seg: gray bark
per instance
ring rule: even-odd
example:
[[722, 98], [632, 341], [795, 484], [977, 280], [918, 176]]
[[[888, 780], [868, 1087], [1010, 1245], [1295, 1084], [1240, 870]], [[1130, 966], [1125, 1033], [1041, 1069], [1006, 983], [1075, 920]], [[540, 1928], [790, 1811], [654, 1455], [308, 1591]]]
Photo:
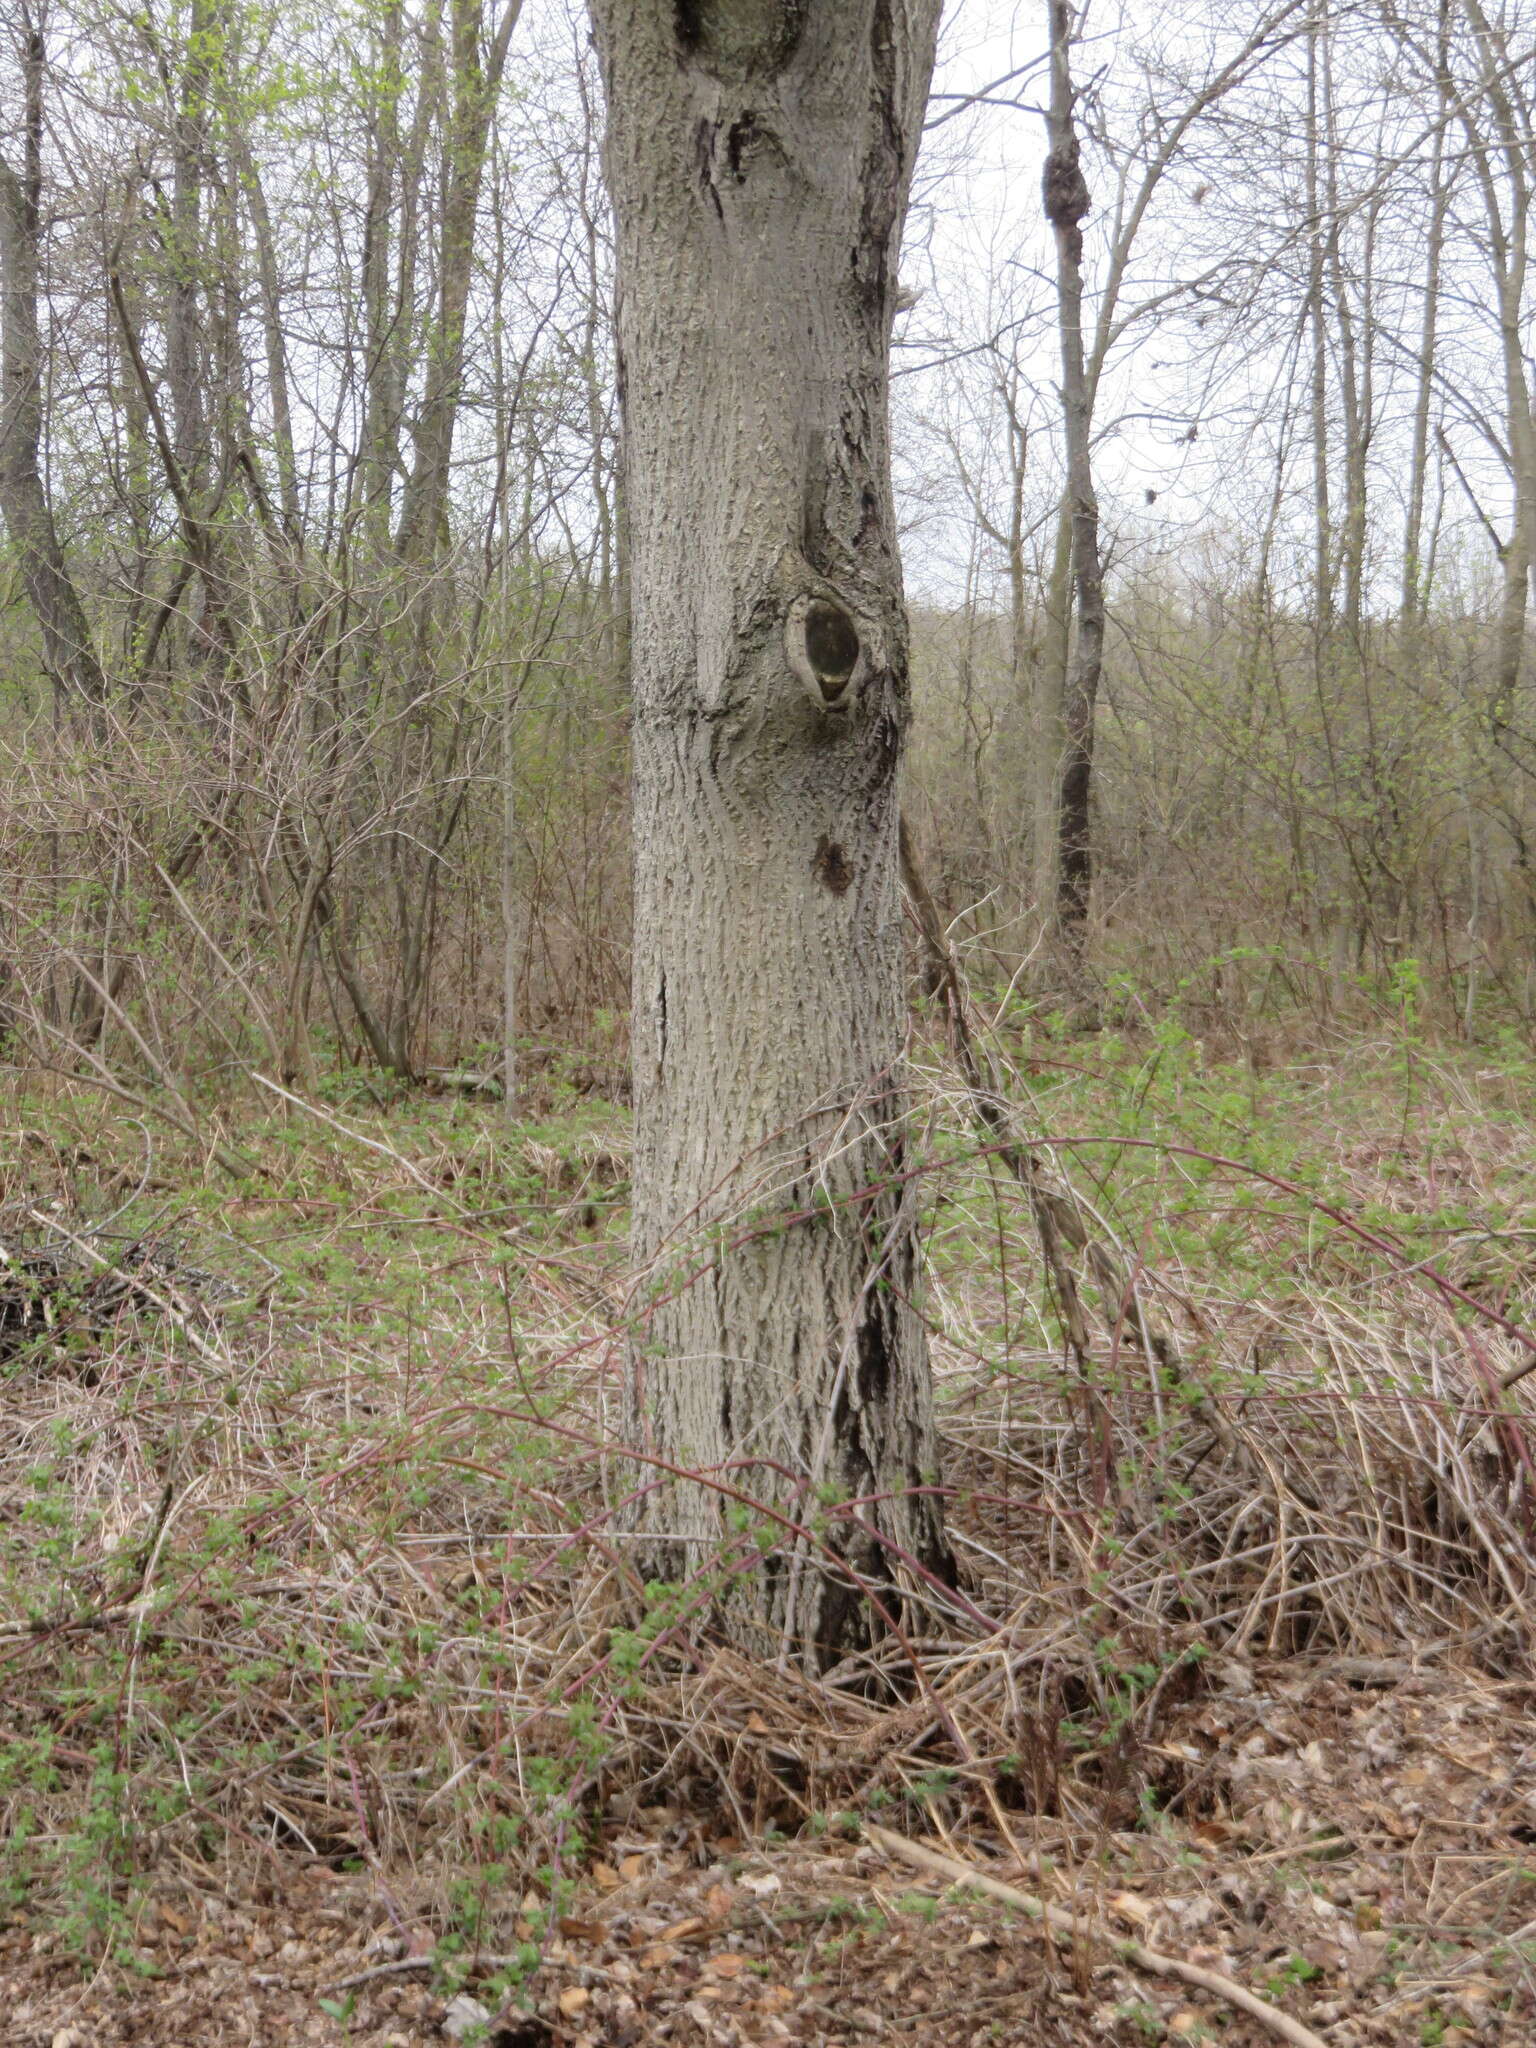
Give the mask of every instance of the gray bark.
[[199, 500], [207, 490], [212, 461], [206, 403], [208, 366], [202, 311], [205, 277], [203, 191], [208, 167], [211, 66], [210, 55], [224, 29], [216, 7], [207, 0], [194, 0], [187, 32], [187, 50], [174, 138], [174, 179], [167, 239], [170, 281], [166, 314], [166, 381], [171, 400], [172, 444], [178, 466], [191, 496]]
[[937, 1462], [924, 1331], [911, 1302], [916, 1252], [903, 1188], [902, 1015], [897, 775], [908, 718], [907, 641], [889, 476], [887, 369], [899, 237], [932, 57], [938, 0], [592, 0], [608, 102], [607, 165], [618, 226], [619, 332], [633, 638], [636, 913], [633, 1026], [636, 1101], [635, 1254], [653, 1293], [631, 1368], [631, 1418], [642, 1454], [699, 1472], [806, 1523], [837, 1502], [818, 1532], [733, 1572], [728, 1498], [698, 1481], [653, 1483], [640, 1508], [653, 1571], [674, 1579], [726, 1562], [717, 1606], [740, 1641], [781, 1635], [819, 1663], [869, 1638], [879, 1618], [828, 1550], [891, 1593], [915, 1563], [944, 1579], [952, 1572], [931, 1487]]
[[1056, 515], [1050, 573], [1045, 589], [1042, 655], [1037, 667], [1032, 736], [1037, 752], [1031, 784], [1031, 800], [1034, 813], [1034, 865], [1036, 894], [1043, 922], [1049, 927], [1054, 921], [1060, 850], [1060, 777], [1065, 745], [1064, 714], [1070, 677], [1073, 637], [1072, 520], [1069, 500], [1064, 490]]
[[0, 161], [0, 449], [0, 507], [42, 635], [44, 665], [57, 684], [74, 696], [100, 702], [106, 690], [82, 605], [64, 557], [43, 478], [40, 456], [43, 429], [42, 354], [38, 317], [43, 49], [41, 31], [23, 22], [25, 99], [22, 169]]
[[1085, 364], [1081, 222], [1090, 210], [1090, 198], [1081, 167], [1070, 65], [1074, 15], [1070, 0], [1049, 0], [1051, 88], [1048, 128], [1050, 147], [1043, 178], [1043, 203], [1056, 246], [1058, 322], [1066, 470], [1066, 509], [1069, 520], [1076, 631], [1063, 694], [1062, 739], [1057, 804], [1058, 849], [1054, 914], [1057, 931], [1074, 966], [1080, 963], [1085, 946], [1093, 875], [1091, 808], [1095, 714], [1103, 661], [1105, 622], [1098, 504], [1091, 476], [1092, 397]]
[[[1494, 685], [1490, 722], [1496, 737], [1504, 733], [1514, 713], [1524, 658], [1533, 564], [1536, 560], [1536, 422], [1524, 343], [1531, 211], [1531, 167], [1536, 131], [1531, 99], [1516, 85], [1522, 71], [1504, 24], [1490, 19], [1478, 0], [1463, 0], [1466, 15], [1475, 33], [1487, 120], [1494, 136], [1480, 132], [1469, 105], [1460, 110], [1473, 165], [1485, 199], [1489, 254], [1495, 283], [1507, 412], [1506, 423], [1514, 497], [1513, 518], [1502, 561], [1504, 585], [1496, 644]], [[1491, 159], [1496, 136], [1507, 188], [1502, 195]]]
[[[415, 176], [419, 169], [421, 138], [415, 134], [407, 163], [402, 167], [399, 108], [402, 85], [402, 11], [398, 0], [389, 0], [382, 12], [379, 46], [364, 85], [369, 94], [368, 179], [363, 228], [362, 281], [365, 322], [364, 404], [359, 450], [361, 498], [372, 553], [383, 554], [390, 527], [390, 496], [398, 465], [404, 330], [408, 329], [409, 277], [414, 238]], [[402, 285], [398, 299], [392, 295], [392, 260], [398, 180], [408, 171], [411, 180], [401, 193]]]
[[302, 544], [302, 510], [295, 454], [286, 348], [282, 326], [282, 300], [274, 234], [260, 173], [248, 143], [242, 137], [239, 148], [239, 168], [254, 239], [260, 295], [260, 313], [273, 426], [273, 447], [278, 479], [278, 494], [284, 533], [295, 547]]
[[1400, 635], [1404, 673], [1415, 675], [1418, 630], [1427, 617], [1428, 603], [1424, 527], [1430, 452], [1430, 425], [1435, 382], [1443, 252], [1452, 183], [1446, 171], [1446, 129], [1453, 92], [1448, 67], [1449, 0], [1441, 0], [1435, 55], [1437, 114], [1430, 173], [1430, 213], [1426, 244], [1425, 275], [1412, 432], [1408, 504], [1403, 553], [1400, 610]]
[[452, 112], [445, 144], [447, 159], [440, 253], [439, 300], [420, 415], [416, 428], [416, 458], [405, 491], [397, 548], [402, 557], [423, 562], [435, 554], [447, 512], [453, 442], [463, 382], [467, 312], [475, 260], [474, 237], [492, 113], [523, 0], [508, 0], [498, 29], [481, 61], [481, 0], [452, 0]]
[[1323, 209], [1321, 170], [1322, 141], [1319, 110], [1319, 28], [1316, 22], [1309, 23], [1307, 42], [1306, 193], [1309, 256], [1307, 310], [1311, 344], [1311, 430], [1314, 511], [1314, 672], [1320, 701], [1330, 661], [1335, 611], [1336, 573], [1329, 473], [1330, 441], [1327, 396], [1327, 333], [1325, 291], [1326, 236]]

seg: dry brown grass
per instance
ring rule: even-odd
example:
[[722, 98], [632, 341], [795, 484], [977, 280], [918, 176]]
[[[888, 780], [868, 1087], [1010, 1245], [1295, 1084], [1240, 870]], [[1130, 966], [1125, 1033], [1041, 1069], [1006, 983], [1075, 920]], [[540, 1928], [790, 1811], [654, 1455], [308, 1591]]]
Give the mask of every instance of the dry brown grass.
[[[959, 1597], [907, 1587], [909, 1631], [815, 1682], [788, 1659], [749, 1660], [711, 1638], [708, 1580], [646, 1601], [615, 1518], [622, 1246], [612, 1208], [624, 1153], [619, 1120], [526, 1132], [462, 1104], [401, 1124], [332, 1110], [241, 1134], [268, 1177], [196, 1198], [156, 1227], [188, 1159], [142, 1160], [141, 1139], [70, 1097], [12, 1103], [6, 1242], [0, 1601], [0, 1789], [12, 1830], [9, 1912], [52, 1919], [88, 1958], [132, 1952], [135, 1900], [165, 1868], [365, 1867], [401, 1919], [504, 1953], [528, 1885], [559, 1902], [620, 1816], [663, 1802], [750, 1841], [862, 1813], [943, 1842], [1111, 1924], [1131, 1893], [1174, 1945], [1274, 1885], [1286, 1860], [1344, 1856], [1366, 1890], [1389, 1870], [1393, 1913], [1428, 1943], [1417, 1982], [1492, 1972], [1500, 2000], [1522, 1997], [1520, 1842], [1531, 1838], [1511, 1735], [1532, 1700], [1529, 1440], [1536, 1375], [1496, 1391], [1533, 1354], [1519, 1333], [1528, 1216], [1502, 1196], [1496, 1227], [1464, 1231], [1429, 1271], [1385, 1218], [1439, 1143], [1435, 1109], [1388, 1148], [1339, 1123], [1322, 1197], [1167, 1151], [1162, 1129], [1056, 1146], [1054, 1175], [1089, 1236], [1074, 1260], [1090, 1344], [1071, 1359], [1039, 1269], [1029, 1202], [964, 1134], [961, 1103], [932, 1087], [932, 1315], [955, 1534], [966, 1571]], [[1474, 1725], [1502, 1794], [1452, 1839], [1455, 1801], [1403, 1838], [1390, 1831], [1418, 1745]], [[1521, 1139], [1455, 1098], [1459, 1173], [1491, 1196]], [[1178, 1188], [1182, 1229], [1152, 1227]]]

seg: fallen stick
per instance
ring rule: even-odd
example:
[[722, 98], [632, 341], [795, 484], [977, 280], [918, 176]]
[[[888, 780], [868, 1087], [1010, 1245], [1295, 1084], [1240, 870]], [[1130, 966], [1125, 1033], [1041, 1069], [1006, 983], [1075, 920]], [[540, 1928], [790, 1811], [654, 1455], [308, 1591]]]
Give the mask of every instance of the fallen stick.
[[[433, 1952], [384, 1962], [317, 1988], [328, 1995], [359, 1988], [371, 1982], [394, 1976], [431, 1970], [439, 1966], [442, 1959]], [[508, 1955], [477, 1955], [470, 1958], [478, 1969], [493, 1969], [520, 1967], [520, 1958]]]
[[[962, 1861], [867, 1821], [862, 1823], [863, 1834], [889, 1854], [954, 1884], [969, 1886], [1014, 1907], [1057, 1932], [1074, 1937], [1090, 1932], [1085, 1923], [1063, 1908], [1053, 1906]], [[1220, 1998], [1260, 2021], [1278, 2038], [1297, 2048], [1329, 2048], [1320, 2036], [1230, 1978], [1209, 1969], [1147, 1948], [1135, 1941], [1108, 1936], [1116, 1954], [1152, 1975], [1175, 1978]]]

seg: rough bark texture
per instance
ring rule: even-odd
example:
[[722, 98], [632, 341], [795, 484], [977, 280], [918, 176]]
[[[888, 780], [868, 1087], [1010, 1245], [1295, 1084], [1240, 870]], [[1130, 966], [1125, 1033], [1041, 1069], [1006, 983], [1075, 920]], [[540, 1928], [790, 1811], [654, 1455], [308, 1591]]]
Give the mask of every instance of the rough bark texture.
[[[636, 877], [635, 956], [636, 1254], [654, 1295], [631, 1375], [632, 1421], [645, 1447], [806, 1519], [837, 1502], [820, 1535], [862, 1575], [889, 1586], [915, 1561], [943, 1577], [951, 1570], [930, 1485], [937, 1467], [924, 1332], [910, 1304], [915, 1248], [902, 1186], [901, 963], [897, 773], [908, 716], [907, 642], [889, 482], [887, 367], [898, 241], [932, 56], [938, 0], [593, 0], [608, 99], [608, 170], [619, 230], [620, 340], [633, 633]], [[824, 1661], [879, 1625], [861, 1595], [811, 1540], [730, 1578], [720, 1605], [741, 1638], [783, 1630]], [[679, 1481], [645, 1496], [651, 1567], [674, 1579], [707, 1566], [729, 1534], [728, 1503], [711, 1487]]]

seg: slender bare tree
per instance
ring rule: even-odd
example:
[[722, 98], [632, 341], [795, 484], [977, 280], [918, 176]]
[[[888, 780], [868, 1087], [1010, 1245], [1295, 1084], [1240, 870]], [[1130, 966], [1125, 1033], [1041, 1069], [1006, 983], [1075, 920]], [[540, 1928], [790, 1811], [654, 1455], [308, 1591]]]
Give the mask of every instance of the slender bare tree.
[[1075, 120], [1070, 55], [1075, 20], [1072, 0], [1049, 0], [1051, 89], [1048, 119], [1049, 150], [1042, 180], [1043, 204], [1054, 238], [1066, 476], [1063, 523], [1069, 532], [1076, 628], [1061, 708], [1063, 741], [1059, 783], [1055, 924], [1073, 963], [1079, 963], [1084, 949], [1092, 883], [1091, 792], [1095, 712], [1103, 664], [1105, 619], [1098, 505], [1091, 468], [1092, 404], [1084, 348], [1082, 222], [1091, 207]]
[[43, 97], [46, 56], [42, 26], [25, 5], [18, 26], [24, 107], [20, 167], [0, 157], [0, 460], [0, 510], [20, 560], [24, 581], [42, 635], [45, 664], [59, 687], [78, 697], [100, 701], [106, 689], [84, 610], [63, 553], [41, 467], [43, 354], [38, 310], [41, 233]]

